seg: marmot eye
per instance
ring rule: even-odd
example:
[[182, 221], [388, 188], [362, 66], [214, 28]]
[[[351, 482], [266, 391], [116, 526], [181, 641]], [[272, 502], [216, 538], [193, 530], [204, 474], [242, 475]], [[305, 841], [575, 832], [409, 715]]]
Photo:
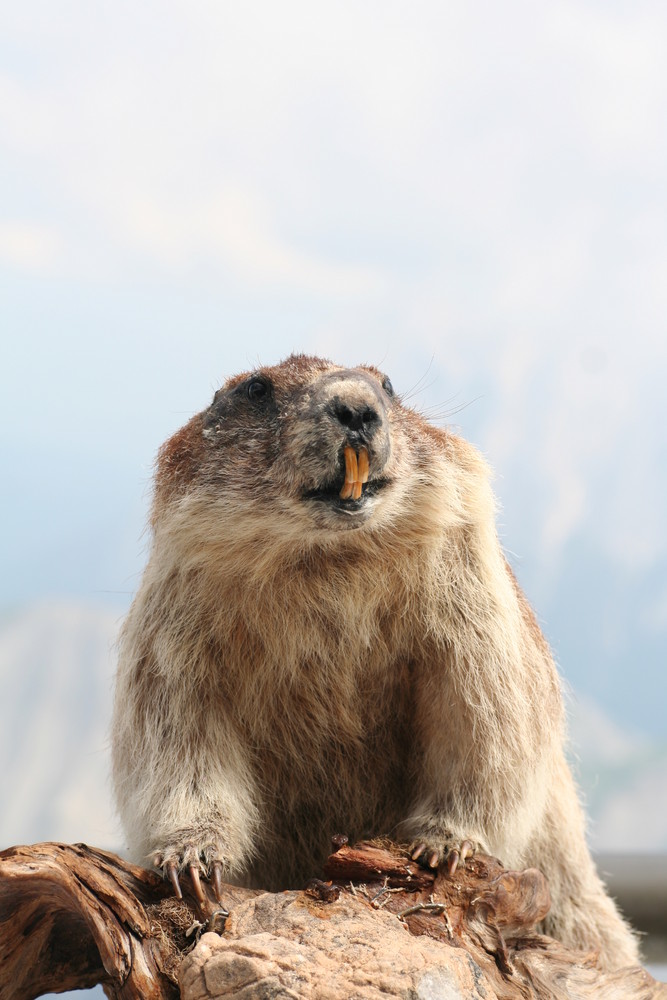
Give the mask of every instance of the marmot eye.
[[382, 387], [386, 393], [390, 396], [394, 396], [394, 389], [390, 379], [385, 376], [382, 382]]
[[252, 380], [247, 384], [246, 391], [247, 397], [252, 401], [258, 401], [266, 396], [268, 389], [266, 382], [261, 379], [257, 378]]

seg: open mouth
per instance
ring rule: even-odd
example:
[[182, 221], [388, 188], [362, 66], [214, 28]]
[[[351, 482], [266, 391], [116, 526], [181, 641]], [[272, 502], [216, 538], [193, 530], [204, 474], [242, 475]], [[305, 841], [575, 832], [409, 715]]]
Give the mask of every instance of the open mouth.
[[341, 510], [352, 512], [359, 510], [364, 506], [367, 499], [377, 494], [388, 484], [388, 480], [379, 478], [369, 481], [369, 458], [367, 449], [363, 447], [357, 452], [349, 445], [342, 450], [345, 464], [344, 480], [341, 487], [340, 480], [306, 492], [303, 498], [323, 502]]

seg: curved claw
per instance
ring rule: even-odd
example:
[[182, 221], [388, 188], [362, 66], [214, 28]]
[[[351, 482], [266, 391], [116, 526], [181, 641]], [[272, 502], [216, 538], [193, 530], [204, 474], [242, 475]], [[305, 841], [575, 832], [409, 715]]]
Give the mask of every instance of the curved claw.
[[472, 842], [466, 839], [462, 841], [458, 848], [451, 849], [447, 857], [447, 870], [450, 875], [454, 874], [460, 865], [464, 864], [466, 860], [475, 854], [475, 848]]
[[439, 856], [437, 851], [434, 850], [429, 853], [427, 860], [427, 863], [430, 868], [438, 868]]
[[196, 865], [190, 864], [188, 868], [193, 888], [194, 895], [202, 908], [206, 905], [207, 900], [202, 888], [199, 871]]
[[214, 892], [217, 902], [222, 905], [222, 863], [219, 861], [213, 861], [211, 865], [211, 877], [212, 879]]
[[165, 864], [165, 870], [174, 890], [175, 894], [178, 899], [182, 899], [183, 897], [178, 875], [178, 867], [176, 862], [172, 860]]
[[418, 844], [416, 848], [412, 851], [410, 856], [413, 861], [418, 861], [421, 856], [426, 850], [426, 844], [422, 842], [423, 843]]
[[474, 846], [470, 840], [464, 840], [460, 847], [460, 854], [461, 862], [462, 862], [475, 855], [475, 850]]

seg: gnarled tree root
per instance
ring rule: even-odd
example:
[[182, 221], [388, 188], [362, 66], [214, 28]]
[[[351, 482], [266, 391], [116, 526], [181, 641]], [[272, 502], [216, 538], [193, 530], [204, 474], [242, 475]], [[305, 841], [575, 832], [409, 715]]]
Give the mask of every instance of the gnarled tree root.
[[314, 880], [305, 890], [271, 894], [226, 885], [223, 895], [231, 914], [226, 923], [209, 886], [205, 885], [206, 906], [199, 908], [187, 878], [183, 878], [184, 901], [175, 900], [170, 886], [152, 872], [129, 864], [112, 854], [82, 845], [47, 843], [0, 852], [0, 996], [5, 1000], [27, 1000], [43, 993], [90, 987], [101, 982], [110, 998], [207, 1000], [214, 997], [265, 998], [313, 997], [330, 1000], [342, 997], [441, 996], [516, 998], [618, 997], [624, 1000], [667, 1000], [667, 990], [638, 967], [606, 975], [596, 968], [595, 956], [572, 952], [533, 931], [550, 907], [546, 881], [539, 871], [507, 872], [495, 859], [476, 855], [452, 876], [423, 869], [395, 845], [374, 843], [340, 847], [328, 860], [323, 881]]

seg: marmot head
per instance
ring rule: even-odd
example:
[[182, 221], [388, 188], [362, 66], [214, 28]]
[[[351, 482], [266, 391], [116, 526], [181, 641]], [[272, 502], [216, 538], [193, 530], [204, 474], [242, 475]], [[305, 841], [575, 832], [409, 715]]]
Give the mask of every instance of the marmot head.
[[205, 500], [209, 525], [215, 516], [230, 533], [257, 534], [258, 529], [293, 541], [322, 540], [350, 529], [379, 530], [409, 512], [422, 492], [431, 492], [447, 437], [401, 403], [388, 377], [371, 365], [346, 369], [321, 359], [297, 355], [279, 364], [230, 378], [215, 394], [211, 406], [195, 417], [162, 447], [158, 458], [153, 523], [158, 524], [164, 509], [200, 507]]

